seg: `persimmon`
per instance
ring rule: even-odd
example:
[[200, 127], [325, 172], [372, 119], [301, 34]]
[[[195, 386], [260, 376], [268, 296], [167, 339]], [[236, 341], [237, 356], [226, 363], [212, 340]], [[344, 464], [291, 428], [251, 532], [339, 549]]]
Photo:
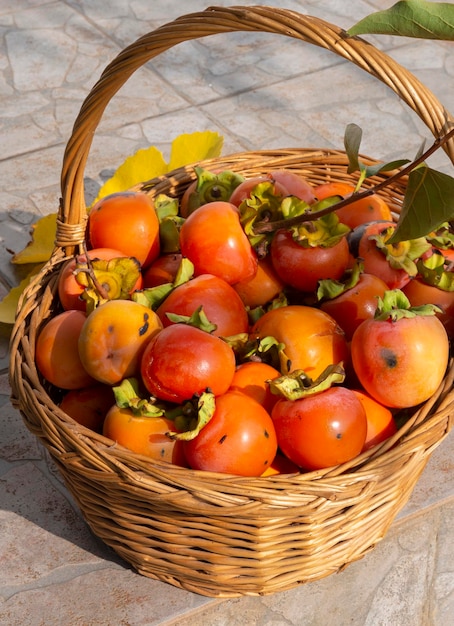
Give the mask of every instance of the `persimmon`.
[[271, 392], [269, 385], [267, 381], [280, 376], [280, 372], [272, 366], [262, 362], [255, 361], [251, 361], [240, 364], [235, 372], [229, 389], [234, 389], [243, 393], [253, 398], [270, 413], [278, 397]]
[[158, 256], [160, 251], [159, 222], [153, 202], [149, 196], [143, 193], [126, 191], [112, 194], [100, 199], [91, 209], [88, 216], [87, 237], [90, 248], [108, 247], [120, 250], [126, 256], [136, 257], [143, 268], [147, 268]]
[[366, 439], [363, 448], [363, 452], [386, 440], [397, 432], [397, 426], [393, 414], [390, 410], [363, 391], [354, 389], [353, 391], [362, 404], [366, 414], [367, 424], [367, 428]]
[[292, 195], [304, 201], [309, 205], [313, 203], [316, 199], [313, 186], [302, 176], [290, 170], [282, 169], [275, 169], [268, 172], [267, 177], [274, 182], [282, 184], [289, 195]]
[[[85, 287], [77, 281], [75, 271], [78, 263], [86, 263], [86, 258], [84, 254], [69, 260], [64, 265], [60, 273], [58, 283], [58, 291], [60, 302], [65, 310], [75, 309], [86, 312], [86, 302], [82, 297]], [[124, 257], [124, 255], [121, 251], [110, 248], [98, 248], [87, 251], [88, 257], [92, 262], [99, 259], [107, 261], [112, 259]], [[137, 279], [131, 290], [131, 292], [142, 288], [143, 284], [142, 274], [139, 272]]]
[[344, 331], [330, 315], [314, 307], [299, 305], [289, 305], [269, 310], [253, 326], [250, 333], [252, 338], [258, 338], [273, 337], [284, 346], [281, 361], [281, 372], [285, 374], [297, 369], [304, 370], [312, 379], [316, 379], [329, 365], [347, 361], [349, 357], [349, 350]]
[[252, 398], [238, 391], [231, 390], [216, 398], [215, 413], [194, 439], [184, 442], [184, 453], [190, 467], [194, 469], [226, 473], [245, 476], [260, 476], [273, 461], [277, 451], [277, 445], [275, 429], [271, 418], [267, 411]]
[[98, 383], [85, 388], [71, 390], [65, 395], [60, 403], [60, 408], [78, 423], [96, 432], [101, 432], [103, 423], [106, 415], [109, 410], [115, 402], [114, 395], [111, 387], [102, 383]]
[[202, 274], [176, 287], [155, 311], [161, 320], [164, 327], [168, 326], [175, 322], [168, 318], [169, 313], [185, 316], [191, 316], [201, 306], [210, 323], [217, 327], [213, 330], [213, 335], [226, 337], [247, 332], [248, 328], [248, 315], [244, 304], [234, 288], [221, 278], [210, 274]]
[[449, 357], [449, 341], [447, 333], [442, 323], [435, 315], [432, 307], [427, 307], [427, 313], [411, 308], [408, 300], [400, 290], [387, 291], [374, 319], [365, 320], [356, 330], [352, 337], [351, 346], [352, 365], [362, 387], [377, 401], [389, 408], [407, 408], [415, 406], [427, 400], [433, 395], [444, 379]]
[[240, 297], [245, 306], [252, 308], [264, 305], [279, 295], [284, 290], [284, 284], [275, 271], [269, 256], [263, 258], [258, 260], [257, 271], [254, 277], [236, 283], [233, 287]]
[[378, 304], [378, 297], [382, 297], [388, 289], [387, 285], [383, 280], [376, 276], [371, 274], [362, 273], [359, 277], [358, 282], [352, 287], [333, 299], [323, 301], [320, 308], [334, 318], [344, 331], [347, 339], [351, 340], [354, 332], [359, 325], [366, 319], [373, 318]]
[[[373, 194], [357, 200], [335, 211], [340, 221], [348, 226], [352, 229], [362, 224], [379, 220], [392, 221], [392, 215], [391, 209], [385, 200], [377, 194]], [[323, 183], [314, 188], [314, 194], [318, 200], [323, 200], [329, 198], [339, 197], [339, 201], [352, 195], [356, 188], [350, 183], [339, 181], [330, 181], [332, 182]]]
[[137, 415], [129, 408], [120, 408], [114, 403], [107, 413], [103, 426], [103, 435], [134, 452], [154, 459], [179, 465], [185, 465], [183, 454], [183, 443], [172, 439], [165, 434], [175, 429], [173, 421], [159, 416], [153, 417]]
[[143, 285], [145, 288], [149, 288], [168, 283], [173, 283], [181, 263], [182, 257], [181, 253], [170, 253], [161, 255], [143, 272]]
[[303, 245], [296, 241], [291, 231], [283, 229], [277, 231], [272, 239], [270, 253], [274, 270], [283, 283], [302, 292], [316, 292], [319, 280], [331, 278], [338, 279], [343, 275], [349, 264], [350, 258], [348, 242], [345, 236], [339, 238], [331, 245]]
[[294, 463], [305, 470], [315, 470], [329, 467], [344, 463], [356, 457], [363, 449], [367, 431], [367, 421], [365, 411], [361, 403], [351, 389], [339, 386], [296, 400], [280, 398], [273, 408], [272, 415], [280, 450]]
[[83, 388], [95, 383], [94, 379], [84, 367], [78, 351], [79, 338], [87, 318], [83, 312], [75, 310], [70, 310], [59, 314], [49, 320], [42, 329], [38, 336], [36, 344], [36, 366], [44, 378], [57, 387], [69, 390]]
[[209, 388], [215, 396], [225, 393], [230, 386], [235, 370], [235, 356], [231, 347], [220, 338], [198, 328], [182, 323], [177, 323], [163, 329], [148, 342], [141, 359], [140, 371], [143, 382], [149, 393], [161, 400], [177, 403], [182, 403]]
[[113, 385], [125, 378], [132, 376], [140, 370], [140, 359], [147, 343], [162, 327], [162, 323], [154, 311], [138, 303], [128, 300], [113, 300], [104, 303], [97, 307], [86, 319], [81, 331], [78, 344], [80, 357], [85, 369], [92, 377], [100, 382]]

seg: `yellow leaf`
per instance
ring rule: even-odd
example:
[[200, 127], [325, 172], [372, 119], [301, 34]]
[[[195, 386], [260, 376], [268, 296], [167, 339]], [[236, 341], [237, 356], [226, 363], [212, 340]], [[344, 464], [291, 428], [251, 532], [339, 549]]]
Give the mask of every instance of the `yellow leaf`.
[[32, 225], [32, 239], [23, 250], [16, 254], [12, 258], [12, 263], [17, 264], [25, 264], [46, 262], [50, 257], [54, 248], [56, 235], [56, 214], [50, 214], [41, 218]]
[[27, 277], [22, 280], [16, 287], [12, 288], [0, 302], [0, 323], [9, 324], [14, 324], [15, 320], [16, 311], [19, 299], [22, 293], [29, 283], [31, 279], [42, 266], [40, 263], [38, 266], [34, 267]]
[[127, 158], [119, 167], [111, 178], [107, 180], [101, 188], [95, 201], [110, 194], [125, 191], [139, 183], [146, 181], [166, 173], [168, 168], [161, 152], [156, 147], [152, 146], [151, 147], [139, 150], [133, 155]]
[[175, 138], [172, 144], [170, 160], [168, 171], [171, 171], [176, 168], [203, 160], [218, 157], [221, 153], [223, 145], [223, 137], [217, 133], [212, 131], [204, 131], [202, 132], [196, 132], [189, 134], [183, 134]]

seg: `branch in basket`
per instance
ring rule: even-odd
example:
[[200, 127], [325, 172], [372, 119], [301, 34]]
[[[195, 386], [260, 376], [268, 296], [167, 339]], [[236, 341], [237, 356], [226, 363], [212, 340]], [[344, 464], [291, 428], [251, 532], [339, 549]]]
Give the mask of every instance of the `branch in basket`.
[[[315, 220], [358, 200], [370, 196], [391, 185], [398, 180], [411, 173], [424, 163], [426, 159], [434, 153], [454, 136], [454, 127], [443, 136], [437, 138], [431, 146], [410, 163], [392, 175], [367, 190], [355, 193], [339, 202], [310, 213], [310, 219]], [[433, 187], [443, 186], [442, 190], [438, 188], [438, 195], [441, 196], [441, 201], [446, 201], [442, 211], [432, 211], [433, 215], [424, 216], [433, 220], [427, 232], [412, 234], [412, 238], [426, 235], [442, 223], [451, 219], [454, 215], [454, 208], [451, 203], [454, 196], [454, 179], [444, 174], [430, 170], [433, 175], [437, 175], [437, 180], [433, 183]], [[258, 235], [273, 232], [283, 228], [290, 228], [308, 219], [308, 213], [282, 220], [268, 221], [261, 221], [254, 224], [254, 234]], [[412, 215], [411, 206], [406, 206], [405, 220], [414, 220], [419, 215]], [[398, 238], [397, 229], [393, 239], [393, 244], [406, 237]], [[421, 184], [419, 191], [426, 192]], [[398, 227], [404, 216], [402, 215], [398, 223]], [[431, 200], [430, 193], [427, 200]], [[430, 205], [432, 210], [434, 206]]]

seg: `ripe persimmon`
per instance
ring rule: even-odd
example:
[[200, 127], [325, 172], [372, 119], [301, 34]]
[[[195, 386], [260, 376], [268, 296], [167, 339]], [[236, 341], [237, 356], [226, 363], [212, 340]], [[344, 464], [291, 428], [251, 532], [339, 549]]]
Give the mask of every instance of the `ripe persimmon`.
[[92, 377], [101, 382], [112, 385], [117, 383], [124, 378], [134, 376], [140, 369], [140, 358], [147, 342], [162, 328], [162, 323], [156, 313], [147, 307], [129, 300], [113, 300], [104, 303], [97, 307], [86, 319], [81, 331], [78, 344], [80, 358], [86, 370]]
[[147, 194], [132, 191], [115, 193], [100, 199], [90, 210], [88, 219], [87, 232], [88, 243], [90, 248], [108, 247], [120, 250], [124, 256], [135, 257], [143, 268], [147, 268], [157, 257], [160, 251], [159, 228], [159, 222], [153, 202]]
[[234, 389], [243, 393], [253, 398], [270, 413], [279, 396], [272, 393], [267, 381], [279, 377], [280, 373], [277, 369], [263, 362], [255, 361], [251, 361], [240, 364], [235, 372], [229, 389]]
[[87, 318], [83, 312], [75, 310], [69, 310], [59, 314], [49, 320], [38, 335], [36, 346], [36, 366], [45, 379], [57, 387], [68, 390], [86, 387], [96, 382], [85, 369], [79, 355], [78, 344], [80, 335]]
[[252, 308], [264, 305], [279, 295], [284, 290], [284, 283], [277, 275], [273, 267], [270, 257], [267, 256], [258, 260], [257, 271], [254, 277], [236, 283], [233, 287], [240, 297], [245, 306]]
[[299, 368], [314, 380], [330, 365], [347, 361], [349, 357], [349, 350], [344, 332], [334, 319], [326, 313], [316, 308], [302, 305], [290, 305], [273, 309], [265, 313], [254, 325], [251, 330], [251, 338], [257, 338], [274, 337], [279, 343], [283, 344], [283, 354], [281, 360], [281, 373], [286, 374]]
[[367, 422], [367, 430], [366, 439], [363, 448], [363, 452], [386, 440], [397, 432], [397, 426], [392, 411], [374, 399], [364, 391], [353, 389], [353, 391], [362, 404], [366, 414]]

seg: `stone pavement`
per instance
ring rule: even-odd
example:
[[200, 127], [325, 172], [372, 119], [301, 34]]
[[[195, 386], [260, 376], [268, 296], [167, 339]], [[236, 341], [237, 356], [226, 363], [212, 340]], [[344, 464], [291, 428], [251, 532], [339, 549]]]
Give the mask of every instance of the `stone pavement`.
[[[435, 452], [410, 500], [382, 542], [370, 554], [341, 573], [293, 590], [259, 598], [212, 600], [139, 576], [90, 533], [49, 459], [10, 404], [7, 371], [8, 327], [0, 326], [0, 626], [108, 626], [119, 624], [131, 626], [171, 625], [256, 626], [444, 626], [454, 622], [454, 437], [452, 433]], [[286, 38], [268, 35], [236, 34], [185, 44], [164, 54], [133, 76], [108, 108], [94, 142], [86, 172], [88, 201], [93, 198], [101, 181], [128, 156], [141, 147], [156, 145], [168, 156], [170, 142], [178, 133], [209, 129], [224, 135], [224, 154], [256, 148], [303, 147], [341, 147], [345, 124], [356, 121], [364, 130], [362, 152], [381, 159], [413, 157], [423, 139], [432, 140], [422, 123], [385, 86], [328, 52]], [[210, 3], [200, 0], [173, 3], [168, 0], [2, 0], [0, 6], [0, 121], [2, 153], [0, 159], [0, 298], [20, 279], [23, 269], [11, 265], [10, 256], [28, 243], [30, 225], [40, 216], [56, 211], [63, 150], [80, 105], [104, 67], [119, 50], [140, 35], [181, 14], [204, 9]], [[448, 108], [454, 109], [454, 58], [452, 44], [387, 37], [367, 38], [416, 74]], [[372, 11], [392, 6], [392, 1], [280, 0], [264, 3], [315, 15], [347, 28]], [[430, 164], [452, 174], [452, 167], [443, 153], [437, 153]], [[217, 5], [250, 3], [238, 0]]]

